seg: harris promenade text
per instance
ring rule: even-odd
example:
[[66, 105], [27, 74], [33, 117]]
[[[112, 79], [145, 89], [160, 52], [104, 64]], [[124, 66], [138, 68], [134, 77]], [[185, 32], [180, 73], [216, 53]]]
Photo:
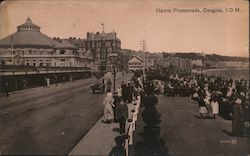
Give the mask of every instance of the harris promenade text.
[[156, 13], [235, 13], [240, 12], [240, 8], [237, 8], [229, 7], [227, 8], [156, 8]]

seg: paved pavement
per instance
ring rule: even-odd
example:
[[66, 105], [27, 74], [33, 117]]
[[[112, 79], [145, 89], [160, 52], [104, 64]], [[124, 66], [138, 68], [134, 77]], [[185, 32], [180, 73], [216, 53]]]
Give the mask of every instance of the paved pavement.
[[[1, 108], [0, 115], [0, 131], [1, 129], [0, 138], [0, 148], [1, 154], [29, 154], [33, 155], [37, 154], [42, 155], [64, 155], [70, 152], [72, 149], [89, 130], [89, 129], [93, 127], [103, 114], [103, 108], [102, 101], [106, 94], [91, 94], [90, 85], [98, 80], [92, 78], [90, 79], [80, 80], [68, 83], [64, 85], [53, 86], [46, 88], [36, 88], [25, 91], [21, 91], [8, 97], [0, 97], [0, 104]], [[117, 78], [119, 83], [128, 77], [118, 74]], [[111, 75], [106, 75], [105, 78], [112, 78]]]
[[[163, 140], [165, 144], [165, 148], [167, 151], [165, 155], [171, 155], [180, 156], [184, 155], [193, 156], [209, 156], [213, 155], [222, 156], [250, 156], [250, 137], [233, 137], [227, 134], [231, 131], [231, 121], [227, 120], [217, 117], [216, 120], [210, 119], [200, 119], [199, 116], [197, 104], [189, 98], [177, 97], [172, 97], [158, 96], [159, 100], [157, 107], [158, 112], [161, 114], [161, 131], [159, 139]], [[141, 135], [144, 131], [143, 127], [144, 125], [143, 120], [141, 115], [139, 115], [137, 123], [137, 129], [134, 136], [135, 140], [133, 146], [130, 147], [130, 156], [138, 155], [141, 149], [138, 149], [140, 142], [144, 140], [143, 135]], [[140, 109], [143, 111], [143, 108]]]
[[[115, 141], [115, 137], [120, 135], [118, 131], [119, 129], [119, 123], [112, 123], [108, 124], [102, 122], [103, 116], [95, 125], [82, 139], [73, 149], [69, 154], [70, 155], [96, 155], [94, 156], [103, 155], [109, 155], [112, 149], [116, 145]], [[136, 108], [135, 107], [134, 105], [130, 104], [128, 104], [129, 114], [129, 119], [132, 118], [132, 113], [133, 115], [132, 109]], [[128, 123], [127, 121], [126, 128], [127, 130], [128, 128]]]

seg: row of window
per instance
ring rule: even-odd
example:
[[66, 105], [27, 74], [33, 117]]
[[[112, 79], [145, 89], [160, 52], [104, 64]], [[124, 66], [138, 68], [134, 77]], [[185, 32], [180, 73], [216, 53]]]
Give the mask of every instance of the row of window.
[[[21, 58], [22, 61], [29, 62], [50, 62], [50, 60], [38, 60], [40, 61], [36, 60], [22, 60]], [[8, 59], [4, 61], [11, 62], [12, 62], [12, 59]], [[16, 59], [19, 60], [20, 60], [20, 59]]]
[[98, 47], [96, 48], [100, 47], [98, 48], [106, 46], [104, 47], [119, 47], [122, 45], [118, 42], [112, 42], [114, 43], [108, 42], [103, 42], [105, 43], [97, 42], [98, 43], [92, 42], [93, 43], [89, 42], [88, 41], [87, 46], [88, 48], [92, 47], [93, 48]]
[[142, 63], [138, 62], [129, 62], [128, 65], [142, 65]]
[[[11, 51], [0, 51], [0, 55], [52, 55], [55, 53], [52, 51], [44, 51], [46, 52], [42, 51], [30, 51], [32, 50], [26, 51], [13, 51], [9, 50]], [[60, 54], [64, 54], [67, 52], [64, 50], [60, 50], [59, 54], [60, 52]], [[77, 52], [75, 51], [73, 51], [73, 54], [77, 54]]]
[[26, 63], [26, 66], [34, 66], [34, 67], [38, 65], [41, 67], [46, 66], [50, 66], [50, 63], [38, 63], [40, 64], [32, 63]]
[[53, 52], [43, 52], [29, 51], [6, 51], [4, 52], [0, 52], [0, 55], [53, 55]]

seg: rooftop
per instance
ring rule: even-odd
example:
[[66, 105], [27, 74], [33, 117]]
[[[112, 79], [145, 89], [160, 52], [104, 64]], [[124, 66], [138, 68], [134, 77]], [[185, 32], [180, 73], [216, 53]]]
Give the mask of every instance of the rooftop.
[[117, 39], [116, 32], [114, 32], [114, 31], [110, 33], [106, 33], [103, 31], [102, 33], [98, 32], [95, 33], [91, 32], [92, 33], [88, 32], [87, 31], [87, 36], [86, 40], [117, 40], [121, 41], [120, 40], [118, 37]]
[[55, 40], [52, 38], [40, 32], [40, 27], [33, 23], [32, 22], [30, 18], [28, 18], [25, 23], [18, 26], [17, 28], [17, 32], [14, 33], [0, 40], [0, 48], [11, 48], [9, 47], [18, 48], [25, 48], [32, 47], [39, 48], [37, 47], [48, 48], [74, 48], [74, 46], [66, 41], [64, 41], [60, 42], [59, 40]]

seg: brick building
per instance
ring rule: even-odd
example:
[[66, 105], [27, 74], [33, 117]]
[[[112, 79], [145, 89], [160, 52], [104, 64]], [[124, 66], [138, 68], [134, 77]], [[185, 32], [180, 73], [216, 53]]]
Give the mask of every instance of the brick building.
[[[117, 38], [116, 32], [106, 33], [103, 31], [102, 33], [98, 32], [94, 33], [87, 32], [87, 35], [85, 40], [85, 48], [86, 52], [91, 52], [94, 62], [94, 68], [99, 71], [104, 71], [104, 72], [108, 71], [112, 71], [112, 64], [109, 59], [109, 55], [112, 53], [117, 53], [120, 57], [121, 59], [121, 42], [119, 38]], [[121, 69], [121, 65], [116, 68]], [[119, 62], [118, 65], [120, 65]]]

